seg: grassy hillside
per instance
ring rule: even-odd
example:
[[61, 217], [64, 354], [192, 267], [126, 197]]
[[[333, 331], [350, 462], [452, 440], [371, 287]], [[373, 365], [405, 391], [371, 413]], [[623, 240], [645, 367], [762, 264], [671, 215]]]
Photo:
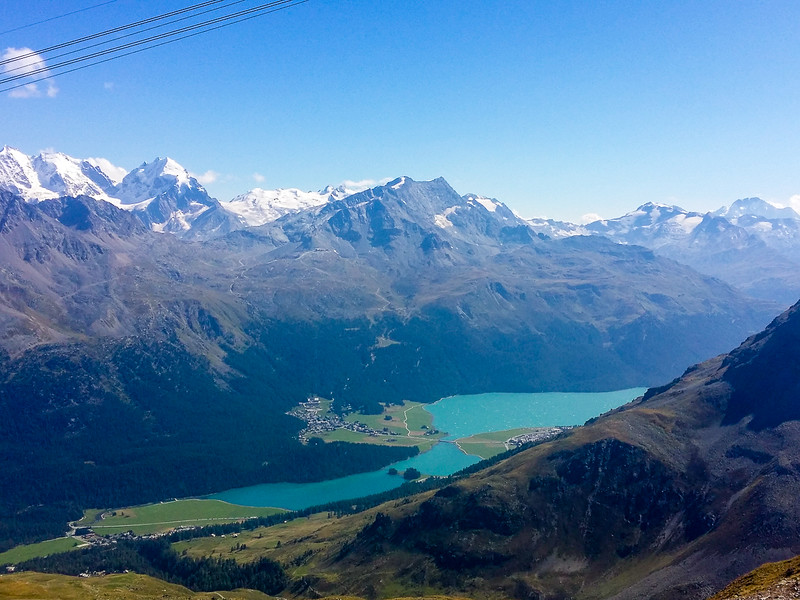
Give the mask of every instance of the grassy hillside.
[[222, 598], [229, 600], [266, 600], [271, 597], [260, 592], [249, 590], [224, 591], [224, 595], [216, 592], [193, 592], [184, 587], [168, 583], [148, 576], [131, 573], [87, 578], [25, 572], [0, 575], [0, 600], [40, 599], [67, 600], [85, 600], [89, 598], [96, 600], [215, 600]]
[[737, 579], [713, 596], [708, 600], [759, 599], [800, 598], [800, 555], [789, 560], [765, 564], [751, 572]]
[[[252, 590], [239, 590], [219, 592], [193, 592], [184, 587], [172, 584], [147, 576], [132, 573], [85, 578], [35, 573], [0, 574], [0, 600], [17, 600], [26, 599], [47, 600], [84, 600], [88, 597], [97, 600], [268, 600], [274, 597]], [[443, 596], [397, 598], [397, 600], [468, 600], [464, 598]], [[336, 600], [364, 600], [354, 596], [335, 596]], [[333, 600], [333, 597], [319, 599], [322, 600]]]
[[80, 546], [80, 542], [74, 538], [70, 537], [62, 537], [37, 543], [19, 546], [4, 552], [0, 553], [0, 565], [7, 564], [14, 564], [28, 560], [32, 558], [46, 556], [63, 552], [67, 552]]

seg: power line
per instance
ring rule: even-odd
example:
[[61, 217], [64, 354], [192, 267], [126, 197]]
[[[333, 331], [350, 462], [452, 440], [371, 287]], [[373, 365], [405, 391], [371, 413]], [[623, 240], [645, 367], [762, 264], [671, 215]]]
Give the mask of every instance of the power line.
[[208, 1], [166, 13], [153, 17], [90, 35], [35, 51], [9, 59], [0, 61], [0, 65], [35, 56], [44, 54], [48, 52], [95, 39], [161, 20], [180, 14], [196, 10], [212, 4], [223, 2], [226, 0], [208, 0]]
[[[236, 0], [226, 5], [212, 8], [193, 14], [175, 19], [134, 32], [115, 37], [108, 40], [98, 42], [84, 47], [48, 57], [47, 60], [52, 60], [71, 55], [127, 38], [137, 36], [148, 31], [152, 31], [158, 29], [186, 20], [195, 18], [201, 15], [224, 9], [237, 4], [248, 1], [249, 0]], [[11, 68], [6, 67], [5, 72], [7, 74], [22, 70], [33, 65], [30, 63]], [[25, 59], [18, 57], [14, 57], [1, 62], [0, 65], [6, 64]], [[29, 76], [33, 73], [27, 72], [21, 76]], [[26, 56], [34, 57], [32, 56], [39, 53], [30, 53]], [[52, 65], [48, 70], [54, 68]]]
[[255, 13], [266, 11], [271, 8], [290, 4], [296, 0], [273, 0], [273, 1], [248, 9], [174, 30], [124, 44], [68, 60], [48, 66], [42, 65], [27, 72], [0, 79], [0, 85], [28, 78], [37, 74], [47, 73], [51, 76], [55, 70], [118, 52], [192, 31]]
[[108, 0], [108, 1], [97, 4], [81, 9], [76, 10], [56, 16], [10, 29], [4, 31], [0, 31], [0, 35], [3, 35], [32, 27], [76, 14], [94, 9], [105, 5], [117, 2], [119, 0]]
[[[74, 72], [81, 70], [100, 64], [108, 62], [127, 56], [140, 53], [148, 50], [213, 31], [269, 14], [308, 2], [310, 0], [283, 0], [286, 4], [268, 10], [262, 9], [263, 12], [247, 16], [206, 29], [192, 33], [173, 39], [168, 40], [142, 48], [100, 60], [94, 62], [86, 65], [82, 65], [53, 75], [49, 75], [9, 87], [0, 89], [0, 93], [4, 93], [33, 84], [50, 79], [56, 76]], [[281, 2], [269, 3], [272, 4], [281, 4]]]

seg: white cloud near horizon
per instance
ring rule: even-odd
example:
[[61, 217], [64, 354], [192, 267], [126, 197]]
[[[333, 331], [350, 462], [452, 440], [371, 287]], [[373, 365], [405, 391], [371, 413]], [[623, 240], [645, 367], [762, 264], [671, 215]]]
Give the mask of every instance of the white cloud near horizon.
[[259, 173], [253, 173], [252, 178], [258, 183], [262, 183], [266, 180], [265, 176]]
[[379, 180], [371, 179], [364, 179], [356, 181], [352, 180], [344, 180], [337, 187], [341, 187], [354, 192], [363, 191], [380, 185], [384, 185], [394, 179], [392, 178], [377, 179]]
[[220, 178], [220, 173], [212, 170], [209, 170], [202, 174], [190, 173], [190, 176], [195, 178], [201, 185], [206, 185], [214, 183]]
[[588, 224], [602, 219], [601, 215], [594, 213], [588, 213], [581, 216], [580, 224]]
[[[42, 57], [29, 48], [17, 48], [7, 47], [2, 56], [3, 61], [14, 61], [3, 65], [3, 74], [10, 76], [25, 75], [44, 69], [45, 70], [30, 76], [41, 81], [31, 82], [9, 91], [9, 96], [15, 98], [32, 98], [46, 96], [51, 99], [57, 96], [59, 90], [53, 81]], [[8, 82], [13, 85], [24, 82], [24, 78], [14, 82]]]
[[128, 170], [117, 166], [112, 163], [107, 159], [99, 157], [91, 157], [86, 159], [87, 162], [97, 167], [111, 179], [114, 184], [119, 184], [128, 173]]

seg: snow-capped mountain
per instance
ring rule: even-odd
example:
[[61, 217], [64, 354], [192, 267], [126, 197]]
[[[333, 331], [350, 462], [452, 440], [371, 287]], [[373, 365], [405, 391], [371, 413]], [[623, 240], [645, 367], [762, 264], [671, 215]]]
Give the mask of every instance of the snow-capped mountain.
[[800, 215], [790, 207], [778, 207], [759, 198], [755, 197], [737, 200], [728, 207], [723, 207], [714, 212], [713, 215], [725, 217], [728, 220], [736, 224], [739, 218], [744, 217], [759, 217], [770, 220], [781, 219], [787, 219], [800, 220]]
[[368, 189], [369, 185], [357, 182], [348, 182], [335, 187], [330, 185], [317, 192], [311, 191], [304, 191], [294, 188], [267, 190], [260, 188], [255, 188], [228, 201], [221, 203], [223, 209], [238, 216], [248, 226], [260, 226], [276, 220], [285, 215], [324, 205], [332, 201], [340, 200]]
[[735, 201], [731, 207], [704, 214], [685, 210], [677, 206], [649, 203], [642, 205], [635, 211], [614, 219], [596, 221], [585, 226], [586, 232], [606, 237], [620, 243], [645, 246], [664, 256], [691, 266], [700, 272], [716, 277], [756, 297], [769, 299], [788, 304], [795, 301], [800, 292], [800, 219], [790, 218], [770, 219], [763, 215], [791, 215], [794, 211], [776, 208], [758, 199], [750, 199]]
[[85, 195], [97, 198], [107, 199], [114, 185], [113, 181], [100, 169], [86, 160], [81, 160], [70, 157], [62, 153], [42, 153], [32, 159], [32, 164], [38, 176], [41, 185], [61, 196], [73, 196]]
[[322, 205], [334, 200], [346, 197], [353, 193], [341, 187], [335, 188], [329, 186], [318, 192], [305, 192], [295, 188], [268, 190], [256, 188], [236, 197], [230, 201], [222, 204], [223, 209], [239, 216], [249, 226], [259, 226], [274, 221], [287, 214]]
[[687, 211], [677, 206], [654, 203], [650, 202], [640, 206], [636, 210], [614, 219], [596, 221], [585, 226], [585, 230], [591, 233], [601, 235], [625, 243], [634, 243], [653, 248], [673, 243], [674, 241], [688, 238], [703, 221], [705, 216], [700, 213]]
[[553, 239], [557, 239], [580, 235], [592, 235], [584, 226], [572, 223], [539, 217], [526, 219], [528, 224], [537, 234], [546, 236]]
[[[206, 191], [181, 165], [169, 158], [158, 158], [149, 163], [145, 163], [128, 173], [118, 183], [101, 168], [104, 161], [96, 159], [77, 159], [61, 153], [44, 153], [31, 157], [15, 149], [6, 146], [0, 152], [0, 187], [22, 197], [28, 202], [36, 202], [63, 197], [87, 196], [113, 204], [119, 208], [133, 212], [153, 230], [186, 235], [196, 222], [203, 223], [207, 231], [217, 231], [224, 233], [231, 229], [244, 226], [240, 219], [223, 211], [216, 200], [210, 197]], [[116, 175], [121, 170], [112, 166], [109, 170]]]
[[[556, 239], [590, 235], [606, 237], [618, 243], [640, 245], [720, 279], [754, 296], [789, 303], [800, 294], [800, 215], [792, 209], [773, 205], [758, 198], [745, 198], [711, 213], [692, 212], [674, 205], [647, 203], [620, 217], [580, 225], [548, 219], [522, 220], [500, 201], [472, 193], [456, 198], [448, 191], [449, 205], [433, 205], [429, 197], [420, 203], [413, 220], [433, 226], [429, 243], [435, 245], [443, 240], [439, 232], [470, 240], [476, 235], [486, 239], [500, 235], [499, 241], [545, 237]], [[152, 230], [195, 239], [218, 238], [238, 229], [263, 226], [289, 215], [309, 213], [309, 219], [327, 207], [367, 191], [367, 182], [345, 184], [313, 192], [292, 188], [269, 190], [257, 188], [220, 204], [180, 164], [169, 158], [157, 158], [126, 173], [103, 159], [76, 159], [61, 153], [47, 152], [32, 157], [6, 146], [0, 152], [0, 190], [7, 190], [31, 203], [62, 197], [88, 196], [132, 213]], [[411, 179], [403, 177], [373, 189], [383, 194], [416, 184]], [[332, 221], [338, 229], [352, 228], [355, 224]], [[337, 218], [354, 217], [344, 211]], [[369, 218], [385, 219], [377, 213]]]
[[158, 195], [172, 189], [202, 188], [197, 182], [190, 177], [186, 169], [170, 158], [157, 158], [149, 163], [144, 163], [126, 175], [115, 190], [115, 197], [124, 205], [140, 206], [152, 202]]
[[169, 158], [158, 158], [149, 163], [144, 163], [126, 175], [120, 184], [113, 189], [113, 196], [119, 202], [118, 207], [134, 211], [154, 230], [162, 232], [182, 233], [190, 230], [197, 219], [209, 210], [220, 211], [219, 202], [209, 196], [205, 189], [177, 162]]
[[0, 151], [0, 189], [6, 189], [32, 202], [64, 196], [73, 196], [86, 195], [105, 200], [111, 201], [109, 194], [114, 185], [113, 181], [95, 165], [86, 160], [79, 160], [60, 153], [42, 153], [34, 157], [30, 157], [15, 149], [5, 146]]

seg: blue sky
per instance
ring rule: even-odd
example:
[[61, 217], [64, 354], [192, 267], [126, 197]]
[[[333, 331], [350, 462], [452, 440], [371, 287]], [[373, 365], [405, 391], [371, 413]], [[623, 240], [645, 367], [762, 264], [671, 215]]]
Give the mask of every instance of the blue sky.
[[[689, 209], [708, 210], [753, 195], [781, 204], [800, 203], [800, 3], [740, 1], [597, 2], [429, 0], [310, 0], [305, 4], [225, 29], [56, 78], [35, 97], [0, 96], [0, 141], [31, 155], [48, 148], [77, 157], [104, 157], [128, 170], [157, 156], [169, 156], [203, 178], [210, 193], [223, 201], [254, 187], [317, 189], [346, 180], [380, 179], [406, 175], [419, 180], [444, 176], [459, 193], [473, 192], [500, 199], [525, 216], [545, 216], [576, 221], [589, 212], [613, 218], [647, 201], [675, 203]], [[0, 49], [44, 47], [193, 4], [198, 0], [148, 2], [120, 0], [44, 24], [0, 35]], [[0, 32], [97, 4], [100, 0], [4, 0], [0, 5]]]

